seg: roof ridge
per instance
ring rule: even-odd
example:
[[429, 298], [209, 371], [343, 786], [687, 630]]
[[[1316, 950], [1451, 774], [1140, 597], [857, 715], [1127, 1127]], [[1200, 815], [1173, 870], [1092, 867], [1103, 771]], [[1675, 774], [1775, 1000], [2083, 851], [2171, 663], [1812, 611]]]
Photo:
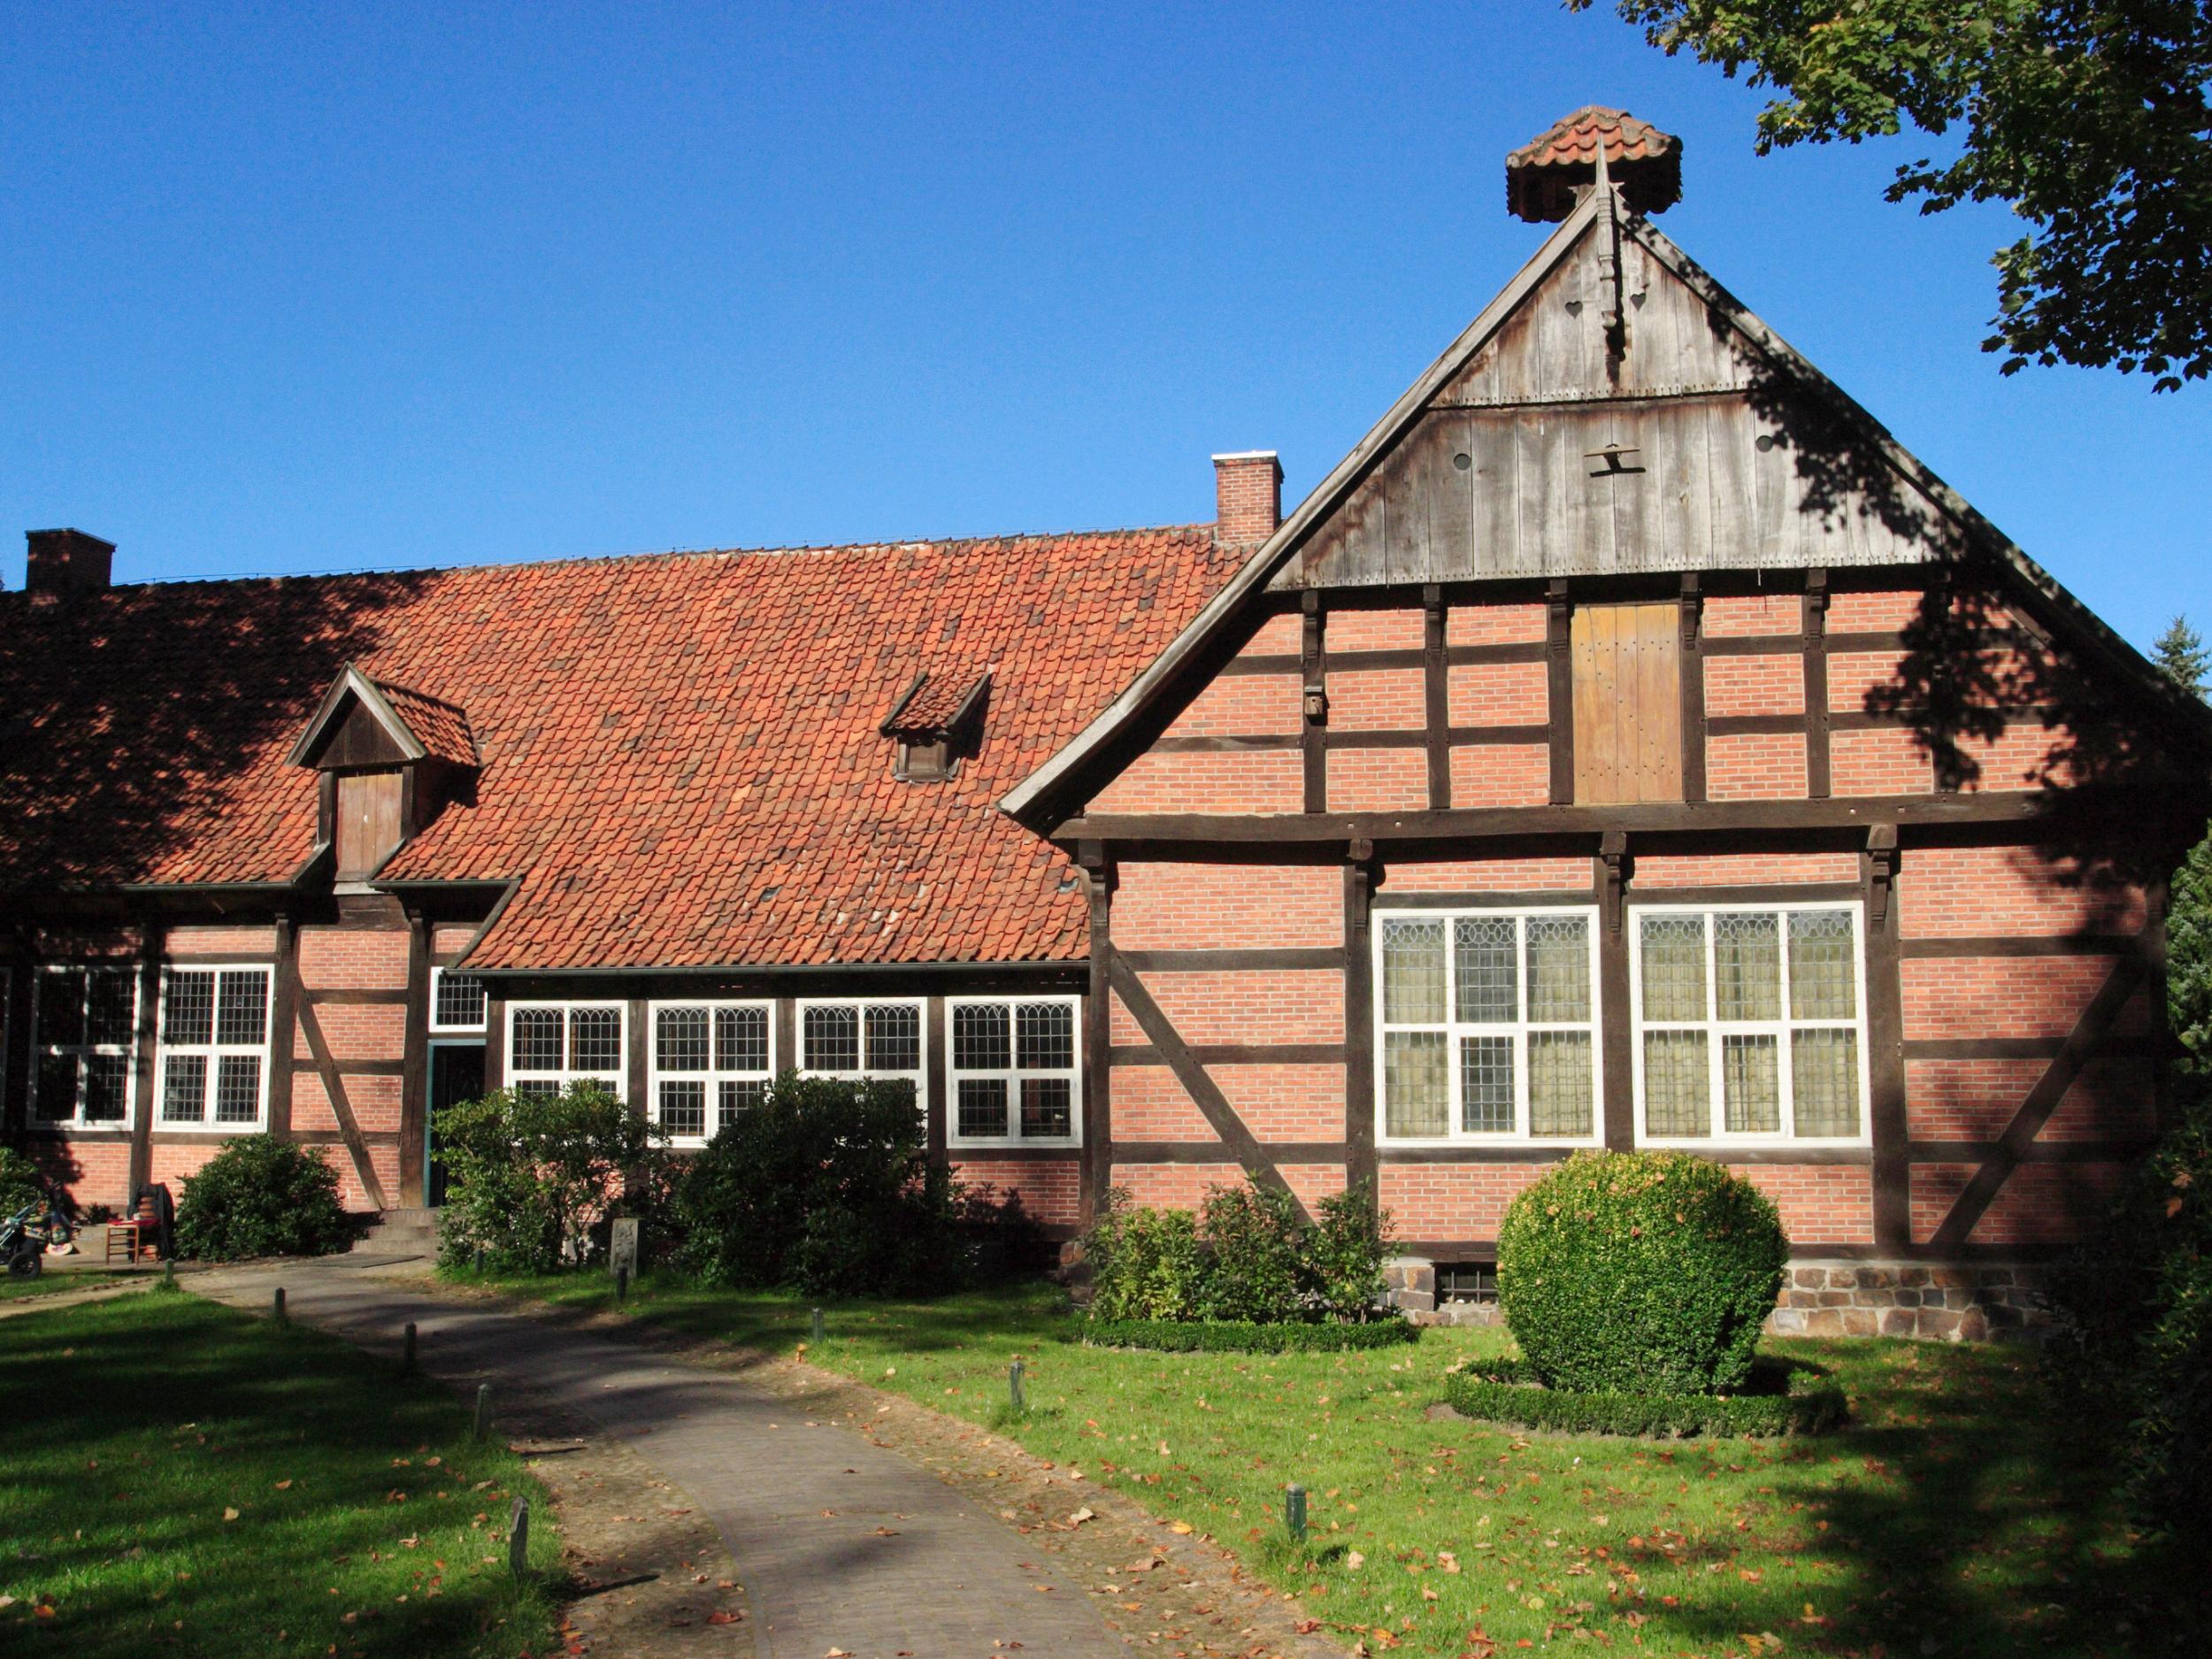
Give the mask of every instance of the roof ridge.
[[[219, 587], [249, 582], [303, 582], [376, 577], [433, 576], [477, 571], [519, 571], [551, 567], [695, 558], [955, 549], [997, 544], [1026, 544], [1102, 537], [1121, 538], [1162, 534], [1212, 534], [1213, 521], [1187, 522], [838, 542], [691, 548], [550, 556], [507, 561], [491, 560], [468, 564], [369, 566], [315, 571], [247, 572], [228, 575], [165, 577], [114, 584], [107, 592], [193, 587]], [[6, 589], [0, 597], [22, 591]]]

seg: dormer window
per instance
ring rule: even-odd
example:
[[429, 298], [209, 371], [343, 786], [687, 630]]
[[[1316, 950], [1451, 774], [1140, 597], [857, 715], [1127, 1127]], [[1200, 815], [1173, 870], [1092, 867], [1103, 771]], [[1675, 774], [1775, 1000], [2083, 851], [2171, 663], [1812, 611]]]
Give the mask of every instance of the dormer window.
[[319, 840], [333, 849], [335, 879], [342, 885], [370, 881], [397, 850], [431, 822], [443, 805], [466, 787], [480, 764], [464, 710], [428, 694], [377, 680], [349, 664], [334, 681], [293, 749], [290, 763], [319, 772], [323, 779]]
[[956, 776], [960, 761], [976, 749], [993, 672], [987, 667], [979, 673], [930, 669], [918, 672], [879, 727], [880, 733], [895, 742], [895, 777], [904, 781], [942, 781]]

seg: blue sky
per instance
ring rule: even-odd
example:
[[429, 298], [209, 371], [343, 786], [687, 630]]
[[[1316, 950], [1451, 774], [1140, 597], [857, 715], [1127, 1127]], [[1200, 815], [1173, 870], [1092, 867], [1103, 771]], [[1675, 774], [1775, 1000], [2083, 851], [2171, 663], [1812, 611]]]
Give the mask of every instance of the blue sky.
[[1277, 448], [1293, 500], [1313, 484], [1525, 259], [1541, 234], [1503, 211], [1502, 155], [1579, 103], [1619, 104], [1686, 139], [1686, 198], [1663, 227], [2080, 595], [2139, 644], [2182, 609], [2212, 629], [2201, 509], [2212, 391], [2153, 396], [2145, 380], [2064, 369], [2001, 378], [1978, 346], [1994, 301], [1987, 254], [2013, 231], [2000, 210], [1924, 217], [1879, 200], [1889, 173], [1920, 141], [1754, 157], [1755, 92], [1652, 50], [1608, 9], [1568, 16], [1551, 0], [1366, 7], [371, 6], [14, 6], [0, 24], [0, 576], [20, 585], [23, 528], [73, 524], [117, 541], [119, 580], [1188, 521], [1211, 517], [1210, 452]]

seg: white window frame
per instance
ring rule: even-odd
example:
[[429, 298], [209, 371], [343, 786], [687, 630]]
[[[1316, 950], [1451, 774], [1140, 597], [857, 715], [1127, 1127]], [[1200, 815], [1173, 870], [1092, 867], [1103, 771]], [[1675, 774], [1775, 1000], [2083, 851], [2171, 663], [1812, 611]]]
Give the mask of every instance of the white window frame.
[[[571, 1000], [533, 999], [505, 1003], [502, 1082], [508, 1090], [520, 1093], [524, 1084], [551, 1084], [557, 1090], [582, 1080], [607, 1081], [614, 1096], [627, 1104], [628, 1066], [632, 1040], [626, 1001], [602, 999]], [[554, 1070], [522, 1069], [515, 1064], [515, 1033], [517, 1018], [523, 1014], [557, 1010], [563, 1014], [563, 1066]], [[579, 1011], [615, 1011], [619, 1048], [614, 1067], [575, 1067], [568, 1063], [572, 1056], [572, 1016]]]
[[449, 974], [460, 978], [475, 979], [480, 987], [484, 982], [475, 975], [461, 972], [441, 966], [434, 966], [431, 970], [426, 1015], [426, 1031], [433, 1035], [458, 1034], [483, 1034], [487, 1033], [489, 1010], [488, 987], [486, 987], [485, 1017], [472, 1025], [451, 1025], [439, 1023], [438, 1015], [440, 986]]
[[[1871, 1148], [1870, 1067], [1867, 1033], [1866, 941], [1863, 906], [1858, 900], [1808, 900], [1755, 902], [1630, 903], [1627, 934], [1635, 1123], [1638, 1144], [1686, 1149], [1738, 1148]], [[1701, 1021], [1655, 1021], [1648, 1029], [1701, 1031], [1708, 1033], [1709, 1130], [1705, 1135], [1655, 1136], [1647, 1127], [1642, 931], [1646, 916], [1698, 915], [1708, 918], [1704, 930], [1707, 1019]], [[1800, 1137], [1794, 1133], [1793, 1033], [1799, 1029], [1848, 1029], [1856, 1033], [1859, 1133], [1852, 1137]], [[1787, 916], [1812, 912], [1845, 912], [1852, 918], [1855, 1018], [1851, 1019], [1792, 1019], [1788, 1013], [1790, 961]], [[1781, 1018], [1771, 1021], [1721, 1020], [1717, 1018], [1717, 932], [1712, 918], [1725, 915], [1772, 915], [1778, 921]], [[1774, 1132], [1726, 1130], [1723, 1067], [1724, 1037], [1737, 1035], [1776, 1036], [1781, 1125]]]
[[[1371, 915], [1370, 941], [1373, 1013], [1373, 1094], [1377, 1144], [1396, 1147], [1534, 1146], [1569, 1148], [1603, 1145], [1604, 1061], [1598, 907], [1570, 903], [1461, 907], [1444, 909], [1377, 909]], [[1461, 1022], [1457, 1018], [1457, 963], [1451, 926], [1463, 919], [1516, 918], [1518, 996], [1523, 1016], [1511, 1024]], [[1530, 1021], [1525, 1018], [1527, 994], [1526, 923], [1529, 918], [1571, 918], [1584, 921], [1589, 955], [1590, 1014], [1586, 1022]], [[1591, 1040], [1592, 1094], [1589, 1131], [1578, 1135], [1536, 1135], [1530, 1133], [1528, 1038], [1531, 1032], [1584, 1032]], [[1440, 1137], [1391, 1134], [1386, 1092], [1387, 1030], [1443, 1031], [1448, 1041], [1448, 1132]], [[1443, 923], [1446, 929], [1445, 1021], [1385, 1023], [1384, 946], [1387, 923]], [[1512, 1036], [1515, 1058], [1515, 1130], [1508, 1132], [1463, 1130], [1463, 1080], [1458, 1047], [1462, 1036]]]
[[[876, 1079], [909, 1081], [913, 1086], [917, 1112], [927, 1117], [927, 1080], [931, 1061], [930, 1025], [926, 997], [826, 996], [796, 1000], [795, 1017], [795, 1039], [799, 1051], [796, 1058], [802, 1076], [852, 1079]], [[869, 1007], [903, 1006], [915, 1010], [918, 1036], [918, 1069], [910, 1071], [872, 1070], [865, 1066], [865, 1017]], [[851, 1007], [860, 1010], [860, 1066], [855, 1069], [825, 1069], [809, 1065], [806, 1045], [806, 1025], [809, 1010], [826, 1007]]]
[[[242, 1135], [265, 1133], [268, 1125], [268, 1101], [273, 1064], [274, 999], [273, 965], [266, 964], [180, 960], [163, 963], [156, 1026], [154, 1126], [163, 1131], [220, 1135]], [[211, 1013], [211, 1041], [204, 1043], [172, 1043], [166, 1036], [168, 1005], [173, 974], [211, 974], [216, 979], [216, 999]], [[220, 986], [225, 974], [257, 973], [263, 979], [263, 1036], [258, 1044], [219, 1041]], [[256, 1115], [252, 1120], [216, 1120], [218, 1080], [222, 1058], [250, 1055], [259, 1057]], [[198, 1119], [173, 1119], [167, 1117], [167, 1061], [172, 1053], [204, 1056], [207, 1061], [204, 1106], [207, 1116]]]
[[[1082, 998], [1074, 995], [949, 996], [946, 1000], [946, 1032], [948, 1080], [946, 1102], [946, 1143], [949, 1148], [995, 1148], [1023, 1146], [1079, 1148], [1083, 1141], [1084, 1096], [1084, 1035]], [[994, 1005], [1008, 1010], [1010, 1064], [1006, 1068], [964, 1069], [957, 1066], [956, 1018], [959, 1008]], [[1024, 1067], [1018, 1064], [1018, 1010], [1022, 1005], [1064, 1006], [1071, 1016], [1070, 1064], [1064, 1067]], [[1030, 1135], [1023, 1133], [1019, 1082], [1025, 1078], [1065, 1079], [1070, 1085], [1070, 1133], [1067, 1136]], [[959, 1083], [964, 1079], [995, 1079], [1008, 1084], [1008, 1133], [996, 1136], [965, 1136], [959, 1129]]]
[[[26, 1117], [27, 1126], [34, 1133], [58, 1133], [127, 1132], [134, 1129], [136, 1113], [137, 1049], [142, 989], [138, 963], [103, 960], [38, 963], [32, 968], [32, 1001]], [[89, 1043], [58, 1044], [44, 1042], [40, 1011], [45, 984], [50, 976], [78, 971], [109, 971], [127, 973], [131, 986], [131, 1041], [122, 1044]], [[122, 1118], [91, 1120], [83, 1117], [85, 1059], [90, 1056], [119, 1056], [125, 1059], [125, 1111]], [[42, 1057], [66, 1053], [80, 1061], [78, 1084], [72, 1117], [66, 1118], [41, 1118], [38, 1110], [37, 1092]]]
[[[777, 1071], [775, 1002], [771, 999], [673, 998], [649, 1002], [644, 1040], [648, 1044], [649, 1067], [647, 1115], [650, 1122], [661, 1123], [661, 1086], [664, 1081], [701, 1082], [706, 1087], [705, 1133], [698, 1135], [670, 1135], [669, 1144], [674, 1148], [703, 1148], [719, 1129], [719, 1085], [724, 1082], [770, 1084]], [[756, 1010], [764, 1015], [767, 1031], [766, 1064], [759, 1070], [725, 1070], [713, 1066], [713, 1015], [726, 1010]], [[709, 1067], [703, 1071], [663, 1071], [659, 1062], [658, 1022], [662, 1011], [703, 1010], [709, 1017]]]

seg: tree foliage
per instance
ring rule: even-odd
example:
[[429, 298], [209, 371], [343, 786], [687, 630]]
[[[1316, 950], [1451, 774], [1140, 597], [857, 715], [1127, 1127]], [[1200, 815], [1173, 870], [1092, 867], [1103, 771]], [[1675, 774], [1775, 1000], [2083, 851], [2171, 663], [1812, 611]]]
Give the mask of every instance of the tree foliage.
[[2203, 700], [2207, 695], [2206, 682], [2208, 673], [2212, 673], [2212, 652], [2208, 652], [2201, 637], [2183, 615], [2177, 615], [2154, 645], [2154, 660], [2179, 686]]
[[185, 1258], [220, 1261], [280, 1256], [310, 1256], [342, 1250], [351, 1231], [339, 1199], [337, 1174], [318, 1149], [257, 1133], [228, 1141], [196, 1174], [184, 1178], [175, 1218], [175, 1248]]
[[499, 1271], [546, 1272], [580, 1262], [589, 1255], [593, 1238], [633, 1185], [652, 1185], [656, 1149], [664, 1134], [595, 1084], [581, 1082], [545, 1096], [497, 1089], [480, 1100], [450, 1105], [437, 1115], [437, 1133], [447, 1171], [447, 1202], [441, 1218], [441, 1256], [449, 1264], [481, 1262]]
[[[1760, 151], [1805, 142], [1861, 141], [1916, 127], [1933, 136], [1957, 134], [1948, 159], [1921, 158], [1900, 167], [1887, 196], [1933, 213], [1966, 202], [2002, 201], [2035, 228], [1995, 254], [2000, 305], [1985, 349], [2007, 353], [2002, 371], [2060, 363], [2149, 373], [2161, 391], [2212, 373], [2212, 121], [2205, 95], [2212, 66], [2212, 0], [1616, 0], [1619, 12], [1670, 56], [1682, 51], [1778, 93], [1757, 119]], [[1594, 0], [1565, 0], [1576, 11]]]

